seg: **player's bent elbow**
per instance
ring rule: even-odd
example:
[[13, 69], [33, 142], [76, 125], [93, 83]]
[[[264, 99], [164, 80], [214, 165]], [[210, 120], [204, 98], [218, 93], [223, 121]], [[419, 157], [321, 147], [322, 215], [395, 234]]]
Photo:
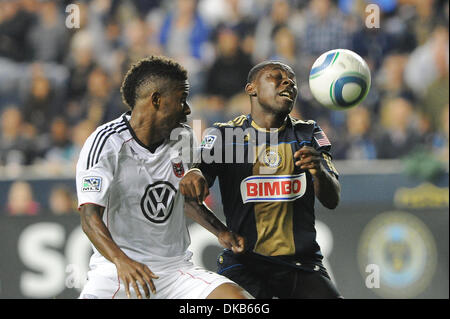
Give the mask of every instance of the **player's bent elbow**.
[[339, 203], [339, 201], [337, 201], [332, 203], [328, 206], [326, 207], [331, 210], [332, 210], [336, 209]]
[[321, 203], [323, 206], [331, 210], [334, 210], [339, 205], [340, 199], [338, 195], [337, 197], [333, 198], [327, 198], [326, 200], [322, 200]]

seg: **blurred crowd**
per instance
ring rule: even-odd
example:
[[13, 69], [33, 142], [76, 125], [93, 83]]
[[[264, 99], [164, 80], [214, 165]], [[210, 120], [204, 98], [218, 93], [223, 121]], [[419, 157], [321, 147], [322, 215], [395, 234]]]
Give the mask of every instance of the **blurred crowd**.
[[[267, 59], [279, 60], [291, 65], [297, 75], [299, 95], [293, 115], [298, 118], [316, 120], [333, 143], [333, 159], [400, 159], [420, 151], [448, 165], [449, 125], [448, 115], [449, 109], [449, 4], [447, 0], [310, 0], [90, 0], [83, 1], [29, 0], [3, 0], [0, 6], [0, 175], [10, 176], [31, 165], [51, 176], [74, 171], [79, 151], [88, 135], [99, 125], [115, 118], [127, 110], [121, 99], [119, 90], [124, 74], [133, 62], [152, 54], [163, 54], [176, 59], [188, 70], [191, 85], [190, 102], [193, 119], [201, 119], [203, 128], [249, 112], [249, 101], [243, 90], [248, 72], [254, 64]], [[309, 91], [308, 78], [311, 65], [321, 53], [334, 48], [348, 48], [361, 55], [370, 65], [372, 77], [372, 89], [363, 104], [346, 112], [331, 111], [317, 104]], [[367, 28], [367, 3], [377, 3], [380, 9], [380, 28]], [[74, 3], [80, 14], [79, 27], [70, 28], [76, 21], [70, 7]]]
[[22, 180], [18, 180], [10, 183], [9, 188], [4, 200], [5, 202], [1, 208], [0, 213], [10, 216], [35, 216], [50, 215], [57, 216], [74, 215], [77, 211], [77, 202], [76, 193], [72, 187], [62, 182], [56, 182], [51, 186], [51, 182], [44, 185], [45, 189], [40, 189], [39, 185], [30, 181]]

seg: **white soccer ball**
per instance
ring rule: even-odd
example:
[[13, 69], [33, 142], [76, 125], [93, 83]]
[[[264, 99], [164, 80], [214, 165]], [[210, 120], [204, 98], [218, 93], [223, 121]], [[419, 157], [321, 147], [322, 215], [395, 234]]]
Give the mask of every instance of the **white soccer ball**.
[[322, 105], [328, 108], [336, 110], [345, 110], [356, 106], [362, 102], [368, 94], [371, 83], [371, 77], [369, 68], [364, 59], [354, 52], [346, 49], [334, 49], [326, 52], [319, 56], [312, 66], [310, 73], [309, 80], [310, 90], [317, 101]]

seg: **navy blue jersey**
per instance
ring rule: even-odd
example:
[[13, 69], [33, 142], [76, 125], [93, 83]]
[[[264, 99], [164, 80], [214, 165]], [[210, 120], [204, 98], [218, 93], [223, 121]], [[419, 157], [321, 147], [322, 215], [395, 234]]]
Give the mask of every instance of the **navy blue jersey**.
[[246, 249], [261, 256], [280, 258], [291, 257], [306, 263], [320, 262], [322, 258], [316, 239], [314, 207], [315, 197], [312, 175], [296, 166], [293, 154], [304, 145], [312, 146], [320, 152], [324, 167], [337, 178], [338, 174], [331, 161], [330, 150], [331, 145], [322, 129], [313, 121], [304, 121], [295, 119], [289, 116], [283, 126], [276, 130], [268, 131], [257, 126], [250, 115], [242, 115], [227, 123], [215, 123], [201, 143], [201, 162], [194, 166], [200, 169], [211, 187], [217, 177], [218, 178], [226, 222], [230, 229], [246, 238]]

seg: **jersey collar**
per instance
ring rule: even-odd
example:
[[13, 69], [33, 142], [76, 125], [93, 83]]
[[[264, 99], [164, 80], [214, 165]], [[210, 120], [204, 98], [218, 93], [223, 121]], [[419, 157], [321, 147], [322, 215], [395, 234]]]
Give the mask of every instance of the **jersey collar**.
[[131, 117], [131, 111], [129, 111], [124, 114], [123, 115], [123, 120], [125, 123], [131, 135], [138, 145], [149, 151], [150, 153], [154, 154], [159, 147], [164, 144], [165, 140], [163, 141], [157, 145], [153, 145], [150, 147], [141, 142], [136, 135], [129, 122], [129, 118]]
[[256, 123], [252, 118], [250, 114], [248, 114], [247, 117], [248, 121], [252, 127], [258, 130], [259, 131], [266, 132], [270, 132], [274, 133], [282, 131], [286, 128], [286, 126], [293, 124], [291, 122], [290, 116], [288, 115], [285, 121], [282, 125], [282, 126], [278, 128], [273, 130], [269, 130], [258, 125]]

